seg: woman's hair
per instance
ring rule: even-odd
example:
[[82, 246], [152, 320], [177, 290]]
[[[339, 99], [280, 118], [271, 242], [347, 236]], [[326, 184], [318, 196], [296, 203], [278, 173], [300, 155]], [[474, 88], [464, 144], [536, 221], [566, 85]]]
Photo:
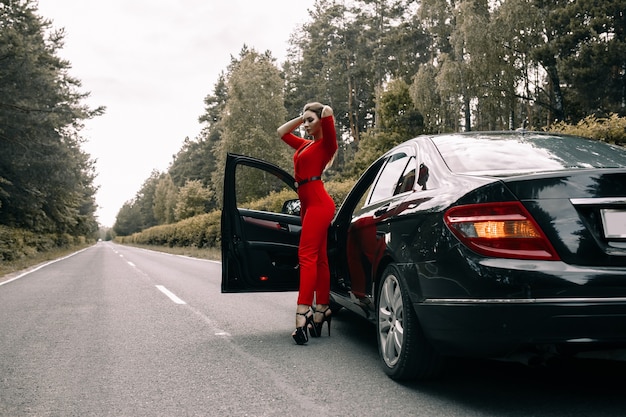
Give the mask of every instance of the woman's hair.
[[308, 103], [304, 106], [303, 113], [310, 110], [311, 111], [315, 113], [321, 120], [322, 116], [322, 111], [324, 107], [324, 105], [318, 102], [310, 102], [312, 103]]

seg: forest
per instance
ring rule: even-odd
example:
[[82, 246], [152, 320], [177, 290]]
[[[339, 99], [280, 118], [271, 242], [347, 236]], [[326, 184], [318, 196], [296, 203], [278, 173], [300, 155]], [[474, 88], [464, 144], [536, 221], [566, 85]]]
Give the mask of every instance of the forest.
[[[256, 51], [253, 45], [242, 45], [212, 86], [207, 86], [204, 113], [197, 119], [203, 130], [196, 138], [187, 138], [165, 172], [153, 171], [132, 199], [120, 208], [113, 231], [123, 237], [157, 226], [173, 224], [216, 212], [221, 206], [223, 164], [227, 152], [243, 153], [272, 162], [290, 170], [290, 150], [277, 141], [275, 129], [288, 118], [298, 115], [306, 102], [319, 101], [333, 106], [341, 150], [332, 168], [325, 173], [327, 182], [350, 183], [378, 156], [396, 144], [420, 134], [477, 130], [527, 129], [540, 130], [566, 129], [584, 124], [594, 139], [623, 143], [626, 135], [626, 0], [316, 0], [306, 23], [291, 35], [286, 62], [277, 62], [270, 51]], [[36, 2], [0, 0], [0, 226], [71, 236], [93, 235], [98, 226], [95, 217], [94, 161], [81, 150], [83, 122], [104, 113], [104, 108], [91, 109], [82, 104], [88, 93], [81, 92], [81, 82], [70, 75], [71, 64], [58, 58], [56, 52], [62, 47], [64, 31], [51, 29], [50, 23], [36, 13]]]
[[0, 5], [0, 261], [9, 260], [59, 246], [65, 246], [95, 238], [98, 224], [94, 214], [96, 210], [94, 178], [96, 174], [93, 160], [80, 148], [84, 140], [80, 134], [84, 121], [103, 114], [104, 108], [90, 109], [82, 103], [89, 93], [81, 92], [81, 82], [70, 75], [71, 64], [59, 58], [57, 53], [63, 45], [64, 30], [53, 30], [50, 23], [36, 14], [36, 5], [31, 1], [13, 1], [1, 0]]
[[204, 129], [196, 139], [187, 138], [166, 173], [154, 171], [135, 196], [120, 209], [114, 229], [118, 235], [127, 235], [158, 225], [169, 224], [219, 209], [225, 152], [240, 153], [267, 160], [290, 169], [290, 152], [276, 141], [275, 130], [283, 121], [300, 113], [302, 106], [309, 101], [322, 101], [334, 108], [341, 150], [333, 167], [325, 174], [328, 181], [353, 181], [375, 158], [394, 145], [419, 134], [477, 130], [508, 130], [512, 129], [557, 130], [585, 123], [595, 139], [620, 143], [625, 139], [626, 91], [626, 1], [556, 0], [418, 0], [318, 0], [309, 12], [311, 20], [291, 36], [287, 61], [278, 64], [269, 51], [260, 52], [245, 44], [217, 80], [205, 100], [205, 113], [198, 118]]

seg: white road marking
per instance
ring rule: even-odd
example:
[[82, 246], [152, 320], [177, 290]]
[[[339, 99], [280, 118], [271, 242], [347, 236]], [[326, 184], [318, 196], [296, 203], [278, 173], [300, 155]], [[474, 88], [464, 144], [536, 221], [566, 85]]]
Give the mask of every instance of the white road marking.
[[135, 267], [137, 266], [133, 263], [129, 261], [127, 261], [128, 264], [133, 267]]
[[184, 305], [182, 304], [186, 304], [186, 302], [181, 299], [174, 294], [162, 285], [156, 285], [157, 290], [158, 289], [173, 301], [174, 303]]

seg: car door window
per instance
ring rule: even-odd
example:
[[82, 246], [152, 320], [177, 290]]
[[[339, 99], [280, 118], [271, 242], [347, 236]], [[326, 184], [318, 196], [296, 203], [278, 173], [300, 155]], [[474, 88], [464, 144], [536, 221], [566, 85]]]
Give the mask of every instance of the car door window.
[[410, 157], [405, 169], [396, 185], [393, 195], [394, 195], [410, 191], [412, 191], [415, 183], [416, 177], [416, 160], [414, 157]]
[[296, 199], [298, 198], [297, 193], [278, 177], [268, 172], [252, 166], [238, 164], [236, 170], [235, 176], [236, 188], [236, 205], [238, 209], [245, 209], [276, 213], [281, 213], [285, 201]]
[[410, 160], [413, 160], [413, 167], [415, 164], [415, 159], [409, 155], [408, 150], [402, 150], [390, 156], [387, 162], [384, 166], [371, 192], [368, 203], [372, 204], [378, 201], [391, 197], [399, 191], [398, 187], [404, 174], [407, 174], [407, 182], [410, 171], [408, 168]]

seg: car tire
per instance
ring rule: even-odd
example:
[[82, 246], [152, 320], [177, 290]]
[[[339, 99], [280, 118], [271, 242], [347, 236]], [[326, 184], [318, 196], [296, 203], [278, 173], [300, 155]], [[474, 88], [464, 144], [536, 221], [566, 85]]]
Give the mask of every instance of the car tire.
[[425, 379], [430, 379], [440, 374], [443, 363], [442, 357], [436, 353], [428, 342], [422, 330], [408, 294], [408, 289], [405, 279], [395, 264], [389, 264], [383, 272], [378, 290], [377, 303], [377, 336], [379, 353], [385, 373], [394, 380]]

